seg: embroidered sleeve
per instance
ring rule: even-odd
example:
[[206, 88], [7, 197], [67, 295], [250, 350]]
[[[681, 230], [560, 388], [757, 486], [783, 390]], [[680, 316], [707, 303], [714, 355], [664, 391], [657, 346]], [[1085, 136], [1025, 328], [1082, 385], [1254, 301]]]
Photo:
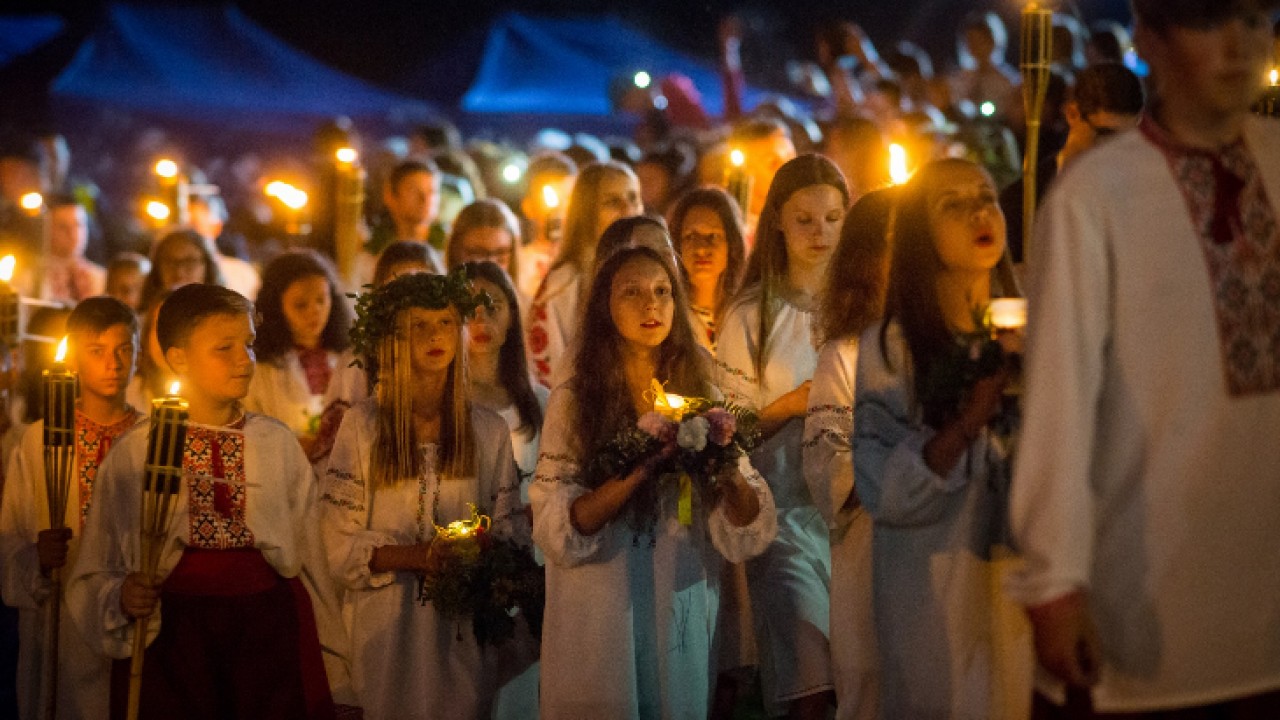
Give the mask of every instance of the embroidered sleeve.
[[802, 444], [802, 452], [804, 476], [812, 498], [831, 530], [844, 527], [851, 521], [856, 498], [850, 502], [854, 487], [852, 448], [854, 375], [852, 362], [848, 362], [841, 351], [847, 347], [856, 354], [856, 347], [852, 342], [834, 341], [822, 349], [811, 388]]
[[739, 458], [738, 471], [756, 493], [760, 510], [753, 522], [741, 527], [733, 525], [729, 520], [722, 506], [715, 509], [709, 517], [708, 530], [714, 547], [730, 562], [742, 562], [763, 552], [777, 535], [777, 513], [772, 494], [765, 480], [751, 464], [746, 456]]
[[750, 313], [745, 311], [745, 305], [738, 305], [725, 317], [718, 340], [715, 384], [719, 386], [728, 402], [759, 412], [763, 406], [759, 378], [755, 375], [753, 355], [755, 342], [749, 319]]
[[492, 500], [494, 531], [498, 537], [510, 539], [527, 546], [532, 543], [530, 521], [529, 516], [520, 494], [520, 475], [511, 450], [510, 435], [504, 423], [500, 423], [499, 432], [493, 444], [486, 446], [486, 454], [491, 453], [493, 459], [490, 472], [496, 477], [492, 485], [495, 490]]
[[336, 437], [321, 491], [321, 512], [325, 551], [331, 572], [340, 584], [351, 590], [385, 586], [394, 581], [394, 572], [373, 573], [369, 565], [376, 548], [396, 542], [390, 534], [368, 530], [367, 479], [364, 458], [370, 441], [360, 432], [364, 413], [352, 412], [346, 415]]
[[603, 531], [592, 536], [581, 535], [573, 526], [570, 517], [570, 510], [574, 501], [588, 491], [581, 483], [579, 459], [571, 446], [572, 401], [569, 391], [563, 387], [553, 391], [549, 401], [541, 442], [541, 449], [534, 479], [529, 491], [533, 514], [533, 539], [549, 561], [567, 567], [575, 566], [592, 560], [603, 546]]

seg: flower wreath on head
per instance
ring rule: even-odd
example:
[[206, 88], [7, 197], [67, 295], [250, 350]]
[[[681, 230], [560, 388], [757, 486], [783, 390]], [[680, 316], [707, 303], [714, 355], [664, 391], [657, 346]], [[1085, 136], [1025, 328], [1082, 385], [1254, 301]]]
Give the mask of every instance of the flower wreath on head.
[[368, 358], [376, 357], [378, 345], [386, 337], [394, 333], [396, 318], [402, 310], [413, 307], [440, 311], [451, 305], [456, 308], [464, 321], [470, 319], [481, 305], [491, 310], [493, 302], [488, 293], [474, 290], [465, 268], [459, 267], [447, 275], [416, 273], [400, 276], [380, 288], [365, 285], [366, 292], [347, 295], [356, 299], [355, 313], [356, 317], [349, 334], [355, 359], [353, 365], [366, 368]]

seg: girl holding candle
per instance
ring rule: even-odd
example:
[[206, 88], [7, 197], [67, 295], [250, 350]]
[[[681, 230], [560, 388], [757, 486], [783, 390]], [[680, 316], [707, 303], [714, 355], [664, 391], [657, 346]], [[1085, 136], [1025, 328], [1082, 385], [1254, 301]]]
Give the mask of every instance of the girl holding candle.
[[[276, 420], [241, 409], [254, 370], [252, 305], [240, 295], [217, 285], [191, 284], [172, 292], [157, 317], [157, 336], [168, 362], [181, 381], [181, 394], [190, 407], [185, 446], [173, 449], [166, 463], [181, 466], [183, 475], [172, 523], [159, 549], [158, 584], [140, 572], [140, 502], [149, 434], [145, 424], [122, 436], [100, 469], [77, 563], [67, 588], [68, 604], [79, 629], [100, 654], [118, 659], [112, 674], [113, 716], [122, 711], [137, 618], [150, 617], [141, 686], [141, 718], [201, 718], [226, 717], [321, 718], [334, 716], [310, 593], [300, 580], [305, 564], [320, 556], [313, 526], [316, 486], [310, 466], [289, 429]], [[341, 647], [339, 633], [326, 640], [329, 648]], [[153, 412], [178, 400], [157, 400]], [[308, 573], [315, 578], [324, 568], [312, 567]]]
[[[990, 300], [990, 272], [1005, 250], [1005, 225], [992, 179], [980, 167], [962, 160], [942, 160], [927, 165], [899, 192], [885, 318], [862, 332], [857, 358], [853, 453], [856, 495], [874, 521], [872, 546], [874, 619], [880, 663], [882, 717], [1019, 718], [1028, 714], [1032, 662], [1030, 634], [1020, 613], [1004, 600], [994, 570], [1004, 534], [1008, 473], [1001, 443], [986, 426], [998, 414], [1009, 371], [1004, 365], [962, 391], [959, 403], [934, 389], [956, 355], [958, 335], [979, 331], [974, 313]], [[1007, 350], [1017, 350], [1017, 336], [1001, 334]]]
[[543, 281], [530, 307], [528, 345], [535, 376], [545, 385], [551, 386], [558, 366], [569, 361], [568, 347], [579, 325], [581, 309], [589, 284], [601, 233], [615, 220], [641, 213], [638, 179], [627, 166], [615, 161], [586, 165], [574, 184], [567, 211], [564, 238], [559, 247], [557, 257]]
[[488, 298], [475, 293], [462, 270], [448, 276], [417, 274], [404, 275], [360, 299], [355, 345], [376, 383], [376, 395], [350, 409], [343, 421], [329, 461], [322, 497], [322, 532], [332, 574], [345, 591], [351, 643], [353, 689], [367, 719], [488, 718], [497, 680], [495, 652], [478, 644], [468, 621], [448, 618], [418, 599], [421, 574], [437, 567], [456, 541], [438, 537], [436, 528], [471, 516], [470, 504], [492, 517], [492, 534], [527, 544], [530, 539], [506, 421], [467, 398], [467, 360], [463, 345], [463, 323]]
[[745, 261], [744, 231], [740, 213], [728, 193], [713, 185], [689, 191], [678, 200], [670, 216], [671, 239], [685, 271], [691, 316], [699, 342], [714, 354], [716, 347], [716, 333], [731, 299], [738, 289]]
[[[67, 363], [56, 365], [51, 372], [69, 368], [68, 407], [73, 413], [74, 462], [67, 500], [67, 512], [58, 529], [49, 529], [49, 510], [45, 483], [44, 420], [29, 426], [11, 460], [0, 513], [0, 552], [5, 602], [20, 610], [19, 709], [21, 718], [42, 718], [43, 691], [50, 679], [45, 675], [45, 661], [52, 650], [47, 644], [52, 571], [75, 564], [100, 464], [114, 441], [143, 417], [125, 401], [125, 393], [133, 373], [138, 344], [138, 322], [132, 310], [113, 298], [95, 297], [82, 301], [66, 321], [69, 341]], [[74, 626], [63, 603], [58, 645], [58, 712], [61, 717], [106, 717], [111, 663]], [[78, 375], [79, 401], [75, 402], [75, 379]]]
[[871, 519], [854, 494], [854, 470], [852, 456], [854, 386], [859, 334], [882, 316], [888, 273], [889, 249], [888, 227], [894, 195], [891, 189], [872, 191], [854, 204], [845, 218], [840, 239], [831, 261], [818, 311], [818, 334], [823, 339], [809, 396], [802, 453], [804, 475], [809, 492], [829, 528], [832, 561], [831, 595], [841, 600], [831, 604], [830, 637], [833, 676], [837, 698], [837, 718], [874, 720], [878, 715], [878, 676], [874, 626], [872, 622]]
[[792, 717], [824, 717], [831, 700], [832, 684], [828, 643], [830, 554], [827, 526], [804, 481], [801, 464], [803, 421], [817, 354], [812, 332], [814, 311], [840, 231], [848, 199], [847, 187], [837, 167], [823, 156], [807, 154], [785, 163], [774, 177], [760, 217], [756, 247], [748, 265], [743, 288], [726, 315], [718, 346], [727, 399], [758, 412], [763, 441], [752, 454], [752, 461], [768, 481], [777, 503], [779, 536], [766, 552], [746, 565], [760, 653], [765, 700], [775, 711], [789, 712]]
[[254, 348], [258, 363], [245, 405], [248, 410], [274, 417], [289, 426], [299, 438], [308, 454], [313, 450], [323, 410], [336, 402], [350, 405], [366, 396], [362, 373], [357, 377], [347, 372], [353, 358], [349, 349], [348, 331], [351, 321], [350, 308], [340, 291], [333, 266], [313, 250], [294, 250], [276, 257], [265, 269], [256, 307], [261, 316]]
[[653, 468], [665, 451], [619, 477], [600, 477], [588, 463], [617, 433], [633, 426], [656, 406], [649, 389], [654, 378], [666, 382], [666, 391], [704, 397], [718, 394], [711, 382], [711, 369], [689, 326], [683, 288], [666, 259], [645, 246], [619, 250], [602, 264], [591, 286], [571, 378], [552, 392], [533, 487], [534, 538], [547, 557], [547, 602], [543, 634], [541, 715], [545, 719], [597, 717], [702, 717], [708, 712], [713, 678], [719, 573], [723, 560], [740, 561], [763, 550], [775, 533], [772, 499], [767, 487], [745, 458], [723, 478], [728, 486], [719, 500], [705, 502], [687, 526], [677, 519], [676, 491], [653, 475]]

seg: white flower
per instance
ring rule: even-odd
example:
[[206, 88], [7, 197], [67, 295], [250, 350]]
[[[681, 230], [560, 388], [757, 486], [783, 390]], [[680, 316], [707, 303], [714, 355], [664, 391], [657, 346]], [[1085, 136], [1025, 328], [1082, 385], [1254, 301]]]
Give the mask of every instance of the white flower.
[[697, 416], [680, 423], [677, 435], [677, 443], [679, 447], [699, 452], [706, 448], [710, 427], [710, 423], [703, 417]]

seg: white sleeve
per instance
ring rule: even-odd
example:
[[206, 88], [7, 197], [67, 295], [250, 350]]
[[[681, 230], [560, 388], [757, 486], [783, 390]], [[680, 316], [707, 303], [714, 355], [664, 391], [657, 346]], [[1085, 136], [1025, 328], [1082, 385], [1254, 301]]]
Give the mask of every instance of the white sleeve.
[[773, 497], [765, 480], [751, 464], [747, 455], [738, 459], [738, 471], [756, 494], [759, 505], [759, 512], [753, 521], [744, 526], [736, 526], [729, 520], [722, 504], [709, 515], [708, 530], [714, 547], [730, 562], [742, 562], [763, 552], [777, 535], [777, 513]]
[[485, 470], [492, 475], [491, 485], [494, 489], [493, 519], [495, 535], [529, 547], [532, 543], [530, 523], [520, 493], [520, 475], [511, 449], [510, 434], [505, 424], [499, 417], [495, 423], [495, 435], [491, 443], [483, 444], [483, 452], [488, 461]]
[[756, 342], [753, 338], [756, 330], [751, 324], [753, 313], [748, 311], [752, 306], [747, 303], [740, 303], [733, 306], [724, 318], [717, 342], [716, 368], [718, 372], [714, 382], [722, 391], [727, 401], [758, 413], [762, 408], [762, 399], [759, 380], [755, 373], [753, 352]]
[[52, 586], [50, 579], [41, 574], [36, 546], [38, 532], [47, 525], [47, 517], [36, 517], [35, 493], [43, 491], [43, 465], [38, 454], [43, 452], [43, 423], [37, 423], [28, 427], [17, 450], [10, 459], [0, 510], [0, 561], [2, 568], [3, 597], [6, 604], [14, 608], [34, 609], [46, 603]]
[[343, 418], [328, 464], [320, 498], [324, 549], [333, 578], [341, 587], [352, 590], [386, 586], [394, 582], [394, 572], [374, 573], [369, 565], [376, 548], [397, 543], [392, 534], [368, 530], [368, 499], [367, 452], [373, 438], [363, 436], [365, 412], [354, 409]]
[[1031, 279], [1025, 365], [1024, 417], [1011, 492], [1010, 517], [1015, 543], [1025, 558], [1024, 569], [1008, 587], [1017, 599], [1032, 606], [1088, 586], [1094, 543], [1093, 495], [1089, 476], [1106, 353], [1112, 321], [1113, 273], [1104, 236], [1106, 218], [1099, 216], [1079, 184], [1069, 185], [1050, 195], [1039, 217], [1029, 265], [1036, 271]]
[[533, 482], [529, 491], [533, 514], [533, 539], [548, 561], [564, 567], [571, 567], [593, 561], [601, 549], [606, 528], [591, 536], [582, 535], [573, 527], [570, 517], [570, 509], [574, 501], [589, 491], [581, 482], [579, 458], [572, 446], [573, 428], [573, 401], [569, 389], [562, 387], [553, 391], [550, 397], [541, 439], [539, 458]]
[[576, 292], [576, 286], [566, 289], [553, 287], [557, 273], [551, 273], [543, 282], [529, 309], [526, 343], [531, 370], [541, 384], [551, 388], [558, 365], [572, 360], [564, 357], [567, 350], [569, 329], [565, 324], [566, 318], [561, 317], [566, 292]]
[[856, 340], [836, 340], [826, 344], [820, 352], [810, 391], [802, 444], [804, 478], [815, 504], [832, 530], [847, 526], [853, 519], [852, 511], [842, 511], [854, 489], [854, 475], [852, 451], [853, 409], [857, 347]]

